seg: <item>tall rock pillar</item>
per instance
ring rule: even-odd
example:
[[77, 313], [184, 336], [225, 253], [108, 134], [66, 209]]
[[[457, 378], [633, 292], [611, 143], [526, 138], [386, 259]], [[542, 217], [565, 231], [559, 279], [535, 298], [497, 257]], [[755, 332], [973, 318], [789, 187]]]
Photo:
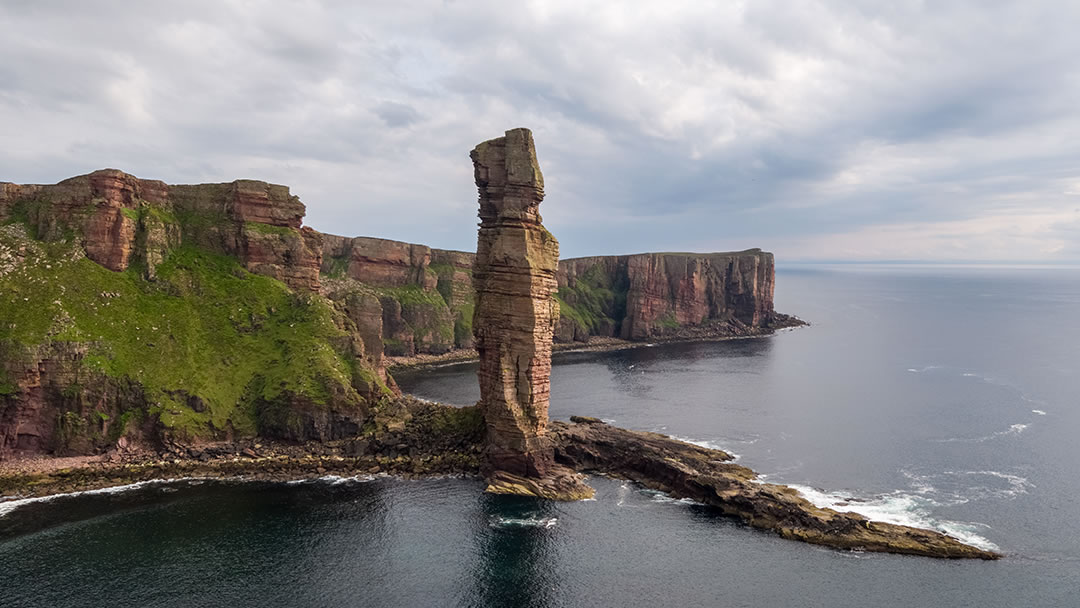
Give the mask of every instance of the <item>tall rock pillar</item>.
[[554, 463], [553, 449], [547, 437], [552, 338], [558, 318], [558, 306], [553, 295], [557, 288], [558, 242], [542, 225], [538, 207], [544, 196], [544, 185], [531, 132], [523, 127], [506, 132], [505, 136], [479, 144], [471, 153], [479, 196], [480, 227], [473, 276], [476, 298], [473, 328], [480, 360], [478, 374], [481, 396], [480, 404], [487, 428], [487, 464], [485, 470], [491, 492], [537, 495], [550, 498], [573, 499], [591, 496], [592, 492], [577, 475]]

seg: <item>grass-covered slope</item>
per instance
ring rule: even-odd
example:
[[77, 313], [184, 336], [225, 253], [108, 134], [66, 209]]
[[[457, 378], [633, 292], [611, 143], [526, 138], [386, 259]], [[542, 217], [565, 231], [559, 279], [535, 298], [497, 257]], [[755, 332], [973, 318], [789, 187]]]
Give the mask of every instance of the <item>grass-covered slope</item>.
[[[366, 419], [369, 407], [387, 390], [377, 375], [360, 364], [363, 346], [351, 336], [347, 320], [329, 300], [315, 294], [294, 292], [277, 280], [248, 272], [235, 259], [187, 246], [175, 249], [157, 266], [155, 281], [146, 280], [138, 266], [115, 273], [86, 258], [75, 238], [47, 243], [31, 238], [22, 222], [0, 227], [0, 424], [16, 424], [21, 410], [36, 408], [56, 421], [53, 434], [37, 429], [42, 448], [83, 450], [133, 432], [157, 433], [164, 438], [187, 440], [261, 434], [298, 438], [335, 436], [355, 431]], [[142, 429], [128, 428], [136, 420]]]
[[584, 340], [590, 335], [614, 335], [619, 324], [626, 313], [628, 284], [624, 277], [607, 271], [599, 265], [590, 268], [574, 281], [559, 288], [555, 296], [560, 306], [560, 318], [557, 338], [567, 343], [575, 339]]

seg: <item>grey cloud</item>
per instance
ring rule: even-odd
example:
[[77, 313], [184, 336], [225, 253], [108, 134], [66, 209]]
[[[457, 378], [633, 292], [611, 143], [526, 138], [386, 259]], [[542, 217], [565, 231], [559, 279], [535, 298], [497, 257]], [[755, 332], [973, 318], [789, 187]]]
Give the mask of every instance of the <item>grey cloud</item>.
[[0, 39], [0, 181], [54, 181], [107, 164], [171, 182], [249, 177], [289, 183], [308, 205], [314, 227], [464, 248], [474, 246], [474, 196], [467, 150], [515, 125], [534, 128], [548, 184], [545, 218], [560, 237], [566, 255], [713, 246], [752, 242], [771, 248], [798, 236], [838, 233], [891, 222], [962, 221], [1017, 204], [1067, 209], [1057, 182], [1070, 177], [1080, 153], [1073, 100], [1080, 96], [1080, 43], [1070, 31], [1080, 15], [1073, 3], [999, 3], [759, 2], [711, 7], [674, 0], [653, 13], [651, 4], [584, 4], [552, 1], [508, 12], [496, 1], [409, 6], [338, 2], [5, 3], [0, 9], [6, 35]]
[[372, 109], [386, 125], [390, 127], [403, 127], [411, 125], [420, 121], [421, 117], [415, 108], [407, 104], [387, 101], [379, 104]]

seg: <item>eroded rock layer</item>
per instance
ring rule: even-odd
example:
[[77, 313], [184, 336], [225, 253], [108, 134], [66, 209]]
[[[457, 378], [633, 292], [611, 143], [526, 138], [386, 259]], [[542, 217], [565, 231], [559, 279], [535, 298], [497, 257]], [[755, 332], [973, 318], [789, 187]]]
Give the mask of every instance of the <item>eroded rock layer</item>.
[[480, 227], [473, 274], [476, 297], [474, 333], [480, 360], [478, 372], [481, 400], [488, 436], [488, 462], [493, 469], [524, 477], [543, 478], [554, 468], [553, 452], [545, 437], [548, 420], [552, 337], [558, 313], [555, 298], [558, 242], [542, 225], [538, 207], [544, 196], [543, 181], [530, 131], [516, 128], [500, 138], [479, 144], [471, 153], [479, 196]]
[[105, 169], [50, 185], [0, 184], [0, 222], [16, 215], [34, 229], [37, 239], [56, 242], [71, 233], [79, 236], [88, 258], [111, 270], [121, 271], [138, 262], [148, 278], [153, 278], [156, 268], [170, 251], [185, 243], [239, 258], [249, 271], [279, 279], [293, 288], [317, 292], [322, 255], [321, 233], [300, 226], [306, 209], [297, 197], [290, 194], [288, 187], [247, 179], [222, 184], [170, 185], [158, 180], [140, 179], [115, 169]]

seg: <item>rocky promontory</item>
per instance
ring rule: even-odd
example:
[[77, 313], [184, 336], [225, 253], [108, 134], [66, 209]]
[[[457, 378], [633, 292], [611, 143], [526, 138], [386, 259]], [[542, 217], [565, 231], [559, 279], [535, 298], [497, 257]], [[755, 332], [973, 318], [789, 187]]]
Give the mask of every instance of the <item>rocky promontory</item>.
[[595, 472], [640, 483], [646, 487], [715, 507], [755, 528], [775, 532], [784, 538], [842, 549], [905, 554], [944, 558], [999, 559], [1000, 554], [971, 546], [939, 532], [874, 521], [855, 513], [816, 507], [791, 487], [761, 482], [751, 469], [732, 463], [733, 457], [723, 451], [704, 448], [655, 433], [632, 431], [612, 426], [594, 418], [572, 417], [572, 423], [553, 422], [551, 435], [559, 462], [581, 472]]

